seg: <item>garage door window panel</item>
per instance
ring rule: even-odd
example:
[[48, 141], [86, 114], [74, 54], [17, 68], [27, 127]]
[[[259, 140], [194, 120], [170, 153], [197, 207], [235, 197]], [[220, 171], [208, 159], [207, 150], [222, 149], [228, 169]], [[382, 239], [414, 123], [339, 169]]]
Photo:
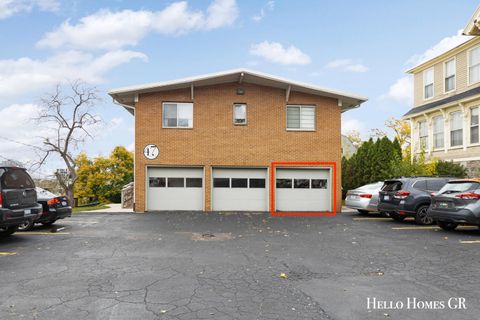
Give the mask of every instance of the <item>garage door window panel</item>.
[[311, 182], [311, 188], [314, 189], [327, 189], [327, 180], [325, 179], [312, 179]]
[[201, 178], [186, 178], [186, 187], [189, 188], [202, 188], [203, 186], [203, 179]]
[[163, 128], [193, 128], [193, 103], [163, 103]]
[[228, 178], [214, 178], [214, 188], [230, 188], [230, 179]]
[[149, 180], [149, 186], [153, 188], [161, 187], [165, 187], [166, 185], [166, 178], [162, 177], [150, 177]]
[[287, 129], [290, 130], [311, 131], [315, 130], [315, 106], [287, 106], [287, 112], [286, 116], [287, 120]]
[[297, 189], [309, 189], [310, 187], [310, 180], [308, 179], [294, 179], [294, 188]]
[[168, 184], [167, 184], [169, 188], [184, 188], [184, 178], [169, 177], [168, 180]]
[[248, 179], [246, 178], [232, 178], [231, 181], [232, 188], [247, 188], [248, 186]]
[[256, 179], [252, 178], [250, 179], [249, 180], [249, 187], [252, 188], [265, 188], [265, 179]]
[[287, 188], [290, 189], [292, 188], [292, 179], [277, 179], [276, 182], [276, 187], [279, 188], [283, 189]]

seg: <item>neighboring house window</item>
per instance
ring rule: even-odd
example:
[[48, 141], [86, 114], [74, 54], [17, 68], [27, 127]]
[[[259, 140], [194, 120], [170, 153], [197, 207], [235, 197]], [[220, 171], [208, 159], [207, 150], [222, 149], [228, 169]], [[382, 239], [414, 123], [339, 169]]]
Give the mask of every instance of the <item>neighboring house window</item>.
[[193, 103], [170, 103], [163, 103], [163, 128], [193, 128]]
[[444, 123], [443, 116], [438, 116], [433, 118], [433, 139], [434, 149], [443, 148], [444, 146]]
[[450, 145], [451, 147], [460, 146], [463, 144], [463, 132], [462, 113], [461, 111], [457, 111], [450, 114]]
[[418, 123], [419, 125], [419, 132], [420, 148], [423, 149], [427, 149], [428, 147], [428, 130], [427, 123], [426, 121], [422, 121]]
[[315, 130], [315, 106], [287, 106], [287, 116], [286, 114], [287, 122], [287, 129], [300, 130]]
[[455, 60], [455, 59], [451, 59], [451, 60], [445, 62], [444, 67], [444, 73], [445, 71], [444, 79], [445, 83], [444, 84], [445, 92], [449, 92], [455, 90], [456, 65]]
[[245, 104], [234, 104], [233, 117], [233, 121], [235, 125], [246, 125], [247, 123], [247, 105]]
[[434, 91], [434, 71], [433, 66], [432, 68], [425, 70], [423, 74], [424, 88], [424, 99], [429, 99], [433, 97]]
[[470, 143], [478, 143], [479, 141], [479, 108], [477, 107], [471, 109], [470, 126]]
[[469, 61], [468, 65], [469, 77], [469, 84], [472, 84], [477, 82], [480, 81], [480, 46], [469, 51], [469, 55], [468, 59]]

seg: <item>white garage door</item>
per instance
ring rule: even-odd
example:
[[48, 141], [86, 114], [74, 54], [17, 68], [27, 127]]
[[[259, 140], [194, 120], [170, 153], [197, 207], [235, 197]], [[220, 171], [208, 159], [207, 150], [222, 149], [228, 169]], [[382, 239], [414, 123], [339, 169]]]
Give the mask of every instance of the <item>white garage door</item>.
[[162, 210], [203, 210], [203, 168], [152, 168], [148, 168], [147, 181], [147, 211]]
[[293, 212], [300, 211], [310, 211], [314, 212], [331, 211], [331, 198], [330, 169], [284, 169], [278, 168], [276, 171], [276, 211], [289, 211]]
[[214, 211], [268, 211], [267, 169], [237, 169], [215, 168], [213, 172], [212, 207]]

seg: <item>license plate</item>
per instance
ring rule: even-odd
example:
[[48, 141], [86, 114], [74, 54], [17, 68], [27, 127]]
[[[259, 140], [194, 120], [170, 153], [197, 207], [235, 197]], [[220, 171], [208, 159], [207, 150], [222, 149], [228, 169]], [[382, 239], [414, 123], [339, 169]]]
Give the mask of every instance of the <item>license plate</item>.
[[357, 195], [351, 195], [348, 197], [352, 200], [355, 200], [359, 198], [359, 196]]
[[450, 205], [446, 202], [438, 202], [437, 205], [439, 208], [448, 208], [449, 206]]
[[389, 201], [390, 199], [389, 195], [385, 195], [383, 199], [386, 201]]
[[31, 214], [31, 210], [29, 209], [25, 210], [24, 211], [24, 215], [27, 215]]
[[62, 206], [67, 206], [67, 202], [65, 201], [63, 201], [61, 202]]

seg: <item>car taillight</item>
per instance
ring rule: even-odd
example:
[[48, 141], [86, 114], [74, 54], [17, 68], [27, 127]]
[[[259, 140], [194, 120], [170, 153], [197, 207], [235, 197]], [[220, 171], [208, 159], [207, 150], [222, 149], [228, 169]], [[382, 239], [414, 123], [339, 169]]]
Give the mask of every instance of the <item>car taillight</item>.
[[47, 201], [48, 206], [49, 205], [53, 205], [61, 203], [59, 202], [61, 201], [57, 198], [54, 198]]
[[403, 199], [407, 198], [410, 194], [410, 192], [406, 191], [399, 191], [394, 194], [394, 198], [399, 199]]
[[371, 199], [372, 198], [372, 194], [360, 194], [359, 196], [362, 198], [366, 198]]
[[435, 192], [431, 192], [430, 194], [432, 197], [436, 196], [436, 193]]
[[2, 195], [0, 192], [0, 208], [2, 208], [3, 202]]
[[467, 200], [479, 200], [480, 198], [480, 194], [472, 193], [463, 193], [455, 196], [455, 197]]

